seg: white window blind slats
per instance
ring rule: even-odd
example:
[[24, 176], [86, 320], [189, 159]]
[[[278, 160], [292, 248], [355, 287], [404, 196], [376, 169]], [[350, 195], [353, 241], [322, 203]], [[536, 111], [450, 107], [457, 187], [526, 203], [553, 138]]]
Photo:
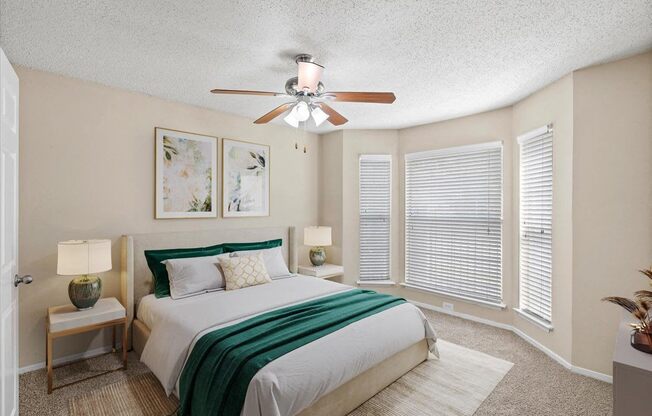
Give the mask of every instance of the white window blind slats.
[[502, 304], [502, 144], [498, 142], [476, 146], [455, 148], [405, 155], [406, 179], [405, 204], [406, 210], [406, 284], [454, 296], [459, 296], [493, 304]]
[[361, 155], [359, 161], [359, 204], [360, 210], [359, 214], [360, 220], [359, 239], [360, 249], [359, 280], [386, 280], [390, 278], [390, 224], [391, 202], [391, 159], [389, 155]]
[[528, 138], [519, 140], [520, 146], [520, 242], [519, 255], [520, 307], [521, 311], [531, 314], [547, 323], [552, 323], [552, 234], [553, 136], [551, 129], [543, 128], [536, 134], [530, 134]]

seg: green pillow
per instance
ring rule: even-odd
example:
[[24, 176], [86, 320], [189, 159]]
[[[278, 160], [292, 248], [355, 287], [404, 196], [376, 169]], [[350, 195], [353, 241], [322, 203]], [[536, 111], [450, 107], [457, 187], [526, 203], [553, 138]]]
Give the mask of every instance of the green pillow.
[[225, 253], [240, 251], [259, 250], [272, 248], [282, 246], [282, 239], [275, 239], [261, 242], [241, 243], [226, 243], [222, 245]]
[[223, 245], [215, 245], [215, 246], [191, 248], [168, 249], [158, 250], [144, 250], [147, 263], [153, 275], [154, 281], [154, 293], [156, 298], [160, 298], [170, 296], [169, 277], [165, 265], [160, 262], [170, 259], [198, 257], [208, 256], [221, 254], [225, 252]]

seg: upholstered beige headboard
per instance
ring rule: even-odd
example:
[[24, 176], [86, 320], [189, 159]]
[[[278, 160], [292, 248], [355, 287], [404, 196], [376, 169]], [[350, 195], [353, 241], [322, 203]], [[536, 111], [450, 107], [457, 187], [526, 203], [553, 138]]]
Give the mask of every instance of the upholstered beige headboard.
[[283, 242], [282, 248], [285, 259], [291, 272], [296, 273], [297, 269], [297, 254], [294, 227], [272, 227], [264, 228], [208, 230], [185, 232], [153, 233], [129, 235], [122, 236], [121, 263], [121, 301], [127, 310], [129, 325], [134, 318], [140, 299], [153, 291], [152, 274], [148, 267], [144, 254], [144, 250], [161, 249], [199, 247], [224, 243], [257, 242], [282, 238]]

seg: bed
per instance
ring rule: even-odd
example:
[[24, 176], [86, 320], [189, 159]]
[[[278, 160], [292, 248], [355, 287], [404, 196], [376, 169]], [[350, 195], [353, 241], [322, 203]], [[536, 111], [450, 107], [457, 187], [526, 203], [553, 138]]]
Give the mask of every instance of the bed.
[[[144, 250], [184, 247], [196, 247], [212, 244], [260, 241], [282, 238], [283, 255], [292, 273], [297, 271], [297, 258], [294, 226], [191, 232], [158, 233], [122, 236], [121, 299], [127, 308], [131, 337], [129, 343], [157, 377], [168, 394], [179, 394], [179, 378], [191, 351], [202, 336], [217, 329], [228, 327], [264, 313], [356, 290], [349, 286], [311, 277], [296, 275], [267, 284], [230, 291], [212, 292], [184, 299], [155, 298], [152, 293], [152, 278], [143, 254]], [[431, 351], [436, 353], [436, 340], [434, 332], [421, 312], [410, 303], [403, 303], [355, 322], [281, 356], [260, 369], [248, 385], [241, 414], [249, 416], [330, 415], [345, 415], [426, 359]]]

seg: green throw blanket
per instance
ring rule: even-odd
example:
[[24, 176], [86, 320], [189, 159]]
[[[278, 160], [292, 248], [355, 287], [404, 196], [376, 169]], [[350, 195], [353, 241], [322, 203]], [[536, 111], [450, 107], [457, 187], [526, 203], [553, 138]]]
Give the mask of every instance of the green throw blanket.
[[343, 293], [333, 295], [268, 312], [236, 324], [210, 332], [199, 339], [193, 349], [182, 372], [179, 386], [181, 403], [178, 414], [197, 416], [239, 416], [244, 403], [248, 385], [257, 372], [268, 363], [290, 352], [359, 320], [405, 302], [403, 299], [367, 290], [354, 289]]

